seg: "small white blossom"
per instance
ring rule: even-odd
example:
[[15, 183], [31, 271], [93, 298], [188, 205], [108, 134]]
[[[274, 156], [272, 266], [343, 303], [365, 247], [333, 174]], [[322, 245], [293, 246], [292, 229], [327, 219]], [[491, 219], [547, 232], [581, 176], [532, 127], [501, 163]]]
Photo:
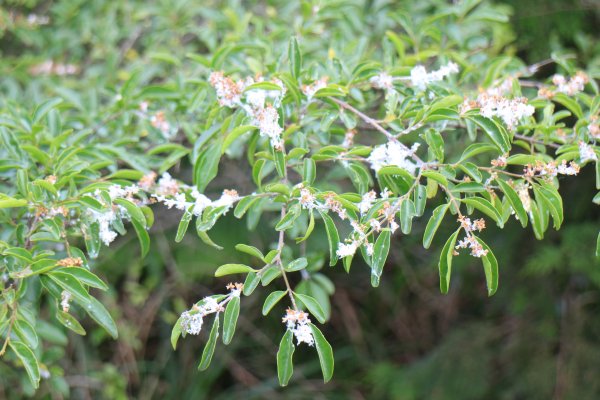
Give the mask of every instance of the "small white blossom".
[[312, 84], [308, 85], [302, 85], [301, 89], [304, 94], [308, 99], [310, 101], [317, 91], [327, 86], [327, 78], [320, 78], [320, 79], [313, 82]]
[[312, 209], [317, 207], [316, 201], [316, 197], [311, 193], [309, 189], [305, 188], [302, 188], [300, 192], [300, 203], [303, 209]]
[[597, 161], [597, 156], [593, 148], [589, 145], [582, 141], [580, 142], [579, 143], [579, 151], [581, 162], [582, 163], [584, 163], [588, 161]]
[[415, 162], [410, 159], [415, 153], [419, 147], [419, 143], [415, 143], [410, 149], [398, 142], [391, 141], [386, 144], [375, 146], [367, 160], [370, 163], [373, 170], [378, 171], [385, 166], [392, 165], [406, 170], [414, 175], [415, 171], [418, 166]]
[[371, 207], [377, 196], [375, 192], [371, 190], [363, 195], [361, 201], [358, 205], [361, 214], [368, 212]]
[[276, 109], [272, 106], [268, 106], [263, 109], [259, 110], [255, 113], [255, 123], [258, 125], [261, 136], [269, 137], [272, 145], [277, 149], [281, 148], [283, 144], [281, 136], [283, 129], [279, 124], [279, 115]]
[[203, 315], [198, 311], [193, 310], [191, 311], [184, 311], [181, 315], [181, 326], [184, 331], [189, 334], [196, 335], [200, 333], [203, 323]]
[[411, 71], [410, 79], [413, 86], [420, 90], [425, 90], [428, 84], [432, 83], [430, 82], [440, 81], [451, 74], [460, 72], [459, 71], [458, 65], [450, 61], [449, 63], [441, 67], [437, 70], [430, 73], [428, 73], [425, 67], [421, 65], [415, 66]]
[[314, 346], [314, 338], [312, 334], [312, 330], [308, 324], [311, 322], [309, 318], [307, 313], [303, 311], [297, 311], [290, 309], [288, 309], [285, 316], [283, 317], [282, 322], [286, 324], [287, 329], [291, 331], [294, 335], [297, 341], [297, 344], [304, 343], [308, 344], [310, 346]]
[[480, 114], [485, 117], [490, 119], [495, 116], [501, 119], [510, 130], [515, 129], [519, 121], [534, 114], [535, 110], [533, 106], [527, 104], [527, 99], [525, 98], [508, 99], [500, 96], [491, 96], [484, 93], [478, 96], [477, 102], [480, 107]]
[[367, 243], [365, 246], [367, 255], [372, 256], [374, 252], [374, 247], [373, 243]]
[[345, 243], [340, 243], [338, 244], [338, 248], [336, 252], [336, 254], [339, 258], [343, 258], [349, 256], [353, 256], [355, 253], [357, 249], [358, 245], [358, 243], [354, 241], [351, 242], [347, 244]]
[[239, 200], [239, 196], [236, 190], [224, 190], [221, 196], [218, 200], [214, 201], [212, 205], [214, 207], [225, 207], [230, 208], [235, 202]]
[[572, 96], [580, 92], [584, 91], [585, 84], [590, 80], [585, 72], [579, 71], [572, 78], [568, 80], [562, 75], [558, 74], [554, 75], [552, 79], [553, 84], [557, 86], [557, 91], [568, 95]]
[[373, 87], [380, 89], [392, 89], [393, 87], [393, 80], [392, 76], [391, 76], [385, 72], [382, 72], [370, 78], [370, 82]]

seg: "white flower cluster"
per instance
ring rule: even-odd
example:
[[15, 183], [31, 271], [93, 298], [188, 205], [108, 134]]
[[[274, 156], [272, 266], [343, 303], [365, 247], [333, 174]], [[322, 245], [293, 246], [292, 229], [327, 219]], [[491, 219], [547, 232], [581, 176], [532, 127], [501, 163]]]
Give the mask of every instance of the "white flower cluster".
[[331, 211], [337, 213], [339, 217], [343, 220], [347, 218], [347, 212], [340, 201], [336, 199], [334, 194], [331, 193], [325, 194], [323, 202], [319, 202], [315, 194], [314, 194], [307, 188], [302, 187], [300, 191], [300, 195], [299, 202], [302, 208], [307, 209], [315, 209], [326, 212]]
[[388, 90], [393, 88], [393, 77], [385, 72], [382, 71], [381, 73], [370, 78], [370, 82], [373, 87], [380, 89], [384, 89]]
[[[226, 207], [228, 209], [240, 198], [236, 190], [224, 190], [220, 198], [212, 202], [206, 195], [200, 193], [195, 187], [190, 189], [188, 186], [181, 186], [177, 181], [173, 179], [169, 173], [165, 172], [161, 177], [156, 184], [154, 182], [156, 178], [156, 174], [152, 173], [142, 178], [139, 183], [139, 187], [149, 192], [154, 191], [151, 196], [158, 202], [163, 203], [168, 209], [175, 208], [181, 210], [186, 210], [190, 208], [194, 216], [200, 217], [205, 209], [210, 206], [215, 208], [220, 207]], [[190, 190], [189, 195], [194, 201], [188, 201], [188, 197], [185, 192], [180, 191], [180, 189]]]
[[465, 248], [469, 248], [472, 256], [478, 258], [486, 256], [488, 254], [488, 250], [483, 248], [481, 244], [479, 243], [474, 235], [468, 235], [463, 239], [459, 241], [455, 248], [456, 249]]
[[442, 80], [446, 77], [454, 73], [459, 73], [459, 68], [457, 64], [453, 62], [449, 62], [449, 63], [443, 66], [439, 69], [428, 73], [425, 67], [421, 65], [415, 66], [411, 71], [410, 78], [412, 85], [416, 88], [420, 90], [425, 90], [428, 85], [433, 82]]
[[317, 91], [327, 86], [327, 77], [323, 77], [315, 81], [311, 84], [307, 85], [302, 85], [301, 88], [302, 91], [309, 101], [312, 100], [313, 97]]
[[[128, 215], [126, 209], [120, 206], [114, 207], [112, 209], [102, 212], [91, 209], [87, 211], [92, 221], [97, 222], [99, 226], [99, 236], [102, 242], [107, 246], [114, 241], [118, 234], [111, 227], [112, 223], [119, 218], [115, 211], [118, 210], [121, 216]], [[122, 198], [132, 200], [132, 197], [138, 193], [140, 189], [137, 185], [122, 187], [118, 185], [113, 185], [108, 188], [108, 194], [111, 200]], [[104, 201], [99, 190], [96, 190], [91, 196], [104, 205]]]
[[[382, 222], [387, 222], [389, 228], [392, 234], [400, 227], [395, 220], [397, 210], [397, 206], [393, 206], [389, 201], [384, 201], [381, 208], [378, 212], [378, 217], [383, 217], [381, 222], [378, 218], [371, 218], [366, 224], [362, 225], [356, 221], [351, 220], [351, 225], [353, 229], [353, 233], [351, 235], [352, 239], [348, 239], [344, 242], [338, 243], [338, 248], [335, 254], [340, 258], [342, 258], [354, 255], [360, 246], [364, 244], [368, 256], [372, 256], [374, 250], [373, 243], [368, 242], [368, 236], [365, 230], [370, 227], [373, 232], [380, 232], [382, 228]], [[372, 205], [377, 199], [375, 191], [371, 191], [364, 194], [358, 205], [361, 214], [365, 214], [370, 209]], [[390, 193], [386, 187], [380, 195], [382, 200], [388, 200]]]
[[529, 192], [529, 184], [525, 182], [515, 185], [515, 190], [517, 193], [521, 202], [522, 202], [524, 208], [528, 213], [531, 212], [531, 198]]
[[348, 243], [340, 243], [338, 244], [338, 248], [336, 252], [336, 255], [340, 258], [348, 257], [349, 256], [353, 256], [356, 252], [358, 248], [360, 243], [357, 241], [353, 240]]
[[[223, 72], [212, 72], [209, 79], [210, 83], [215, 89], [220, 105], [232, 108], [236, 107], [240, 107], [245, 110], [248, 116], [252, 118], [252, 123], [258, 126], [261, 136], [265, 136], [269, 138], [273, 147], [280, 150], [283, 146], [283, 140], [281, 136], [283, 129], [279, 124], [279, 115], [277, 111], [286, 92], [286, 88], [280, 80], [273, 78], [271, 82], [278, 86], [279, 90], [252, 89], [245, 93], [245, 103], [242, 99], [245, 89], [252, 84], [265, 81], [262, 77], [255, 79], [248, 77], [246, 79], [235, 82], [229, 77], [224, 76]], [[272, 105], [266, 102], [267, 98], [272, 99]]]
[[371, 190], [363, 195], [361, 201], [358, 205], [361, 214], [368, 212], [377, 197], [377, 195], [375, 191]]
[[588, 144], [580, 140], [579, 145], [579, 151], [581, 162], [584, 163], [588, 161], [597, 161], [598, 159], [597, 155], [592, 147]]
[[311, 322], [306, 312], [293, 310], [288, 308], [285, 315], [281, 321], [286, 324], [287, 329], [291, 331], [294, 335], [297, 341], [298, 346], [301, 343], [305, 343], [310, 346], [314, 346], [314, 339], [311, 328], [308, 324]]
[[181, 330], [189, 334], [196, 335], [200, 333], [203, 323], [203, 318], [211, 313], [221, 312], [225, 309], [222, 307], [234, 297], [239, 297], [244, 284], [238, 283], [231, 283], [226, 286], [230, 291], [228, 295], [220, 303], [213, 297], [206, 297], [196, 304], [189, 310], [183, 312], [180, 317]]
[[79, 73], [80, 69], [77, 65], [72, 64], [68, 64], [58, 63], [51, 60], [48, 60], [40, 64], [35, 65], [29, 68], [29, 72], [33, 75], [55, 75], [62, 76], [73, 75]]
[[567, 165], [566, 159], [559, 164], [557, 166], [556, 162], [552, 161], [546, 163], [539, 161], [536, 162], [536, 164], [527, 164], [524, 169], [524, 173], [526, 177], [543, 176], [554, 177], [559, 174], [568, 175], [577, 175], [580, 169], [579, 165], [572, 161]]
[[482, 231], [485, 227], [485, 220], [481, 219], [475, 220], [472, 222], [468, 217], [460, 216], [458, 220], [460, 223], [466, 234], [466, 237], [459, 241], [455, 248], [457, 250], [461, 248], [469, 248], [471, 251], [471, 255], [479, 258], [488, 254], [488, 250], [484, 249], [482, 245], [478, 242], [476, 238], [471, 232], [478, 231]]
[[568, 95], [572, 96], [580, 92], [584, 91], [585, 84], [588, 83], [589, 79], [587, 75], [584, 72], [580, 71], [576, 73], [576, 75], [567, 80], [563, 75], [557, 74], [553, 76], [552, 81], [555, 86], [557, 86], [557, 91]]
[[534, 114], [535, 108], [527, 103], [527, 99], [523, 97], [521, 98], [509, 99], [501, 96], [489, 95], [487, 93], [483, 93], [478, 96], [477, 102], [480, 108], [480, 114], [485, 117], [490, 119], [495, 116], [501, 119], [509, 129], [513, 130], [521, 120]]
[[395, 141], [390, 141], [386, 144], [375, 146], [367, 160], [371, 165], [371, 168], [377, 172], [383, 167], [391, 165], [396, 166], [405, 170], [414, 175], [415, 171], [419, 166], [418, 164], [410, 159], [416, 152], [420, 144], [415, 142], [410, 149], [399, 142]]

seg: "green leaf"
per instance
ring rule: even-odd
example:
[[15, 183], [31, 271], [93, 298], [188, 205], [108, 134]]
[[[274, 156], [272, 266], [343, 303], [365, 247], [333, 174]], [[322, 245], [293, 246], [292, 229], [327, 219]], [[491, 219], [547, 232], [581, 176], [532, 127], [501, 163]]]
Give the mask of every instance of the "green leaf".
[[488, 292], [488, 296], [492, 296], [496, 292], [498, 285], [498, 263], [496, 258], [491, 249], [484, 241], [477, 237], [475, 238], [483, 248], [485, 250], [487, 250], [487, 254], [481, 257], [484, 268], [485, 275]]
[[62, 325], [76, 333], [83, 336], [86, 335], [86, 332], [77, 319], [70, 314], [61, 310], [57, 310], [56, 317], [57, 319]]
[[286, 175], [286, 170], [285, 155], [283, 151], [275, 149], [275, 148], [271, 146], [272, 154], [276, 169], [278, 174], [280, 178], [284, 178]]
[[187, 231], [188, 227], [193, 215], [191, 211], [192, 207], [191, 207], [186, 210], [185, 211], [179, 223], [176, 235], [175, 242], [180, 243], [184, 236]]
[[28, 202], [24, 199], [16, 199], [9, 197], [0, 197], [0, 209], [5, 208], [15, 208], [27, 206]]
[[426, 226], [423, 239], [423, 247], [427, 249], [429, 248], [434, 237], [450, 205], [446, 203], [437, 207], [433, 212], [431, 217]]
[[302, 237], [296, 238], [296, 243], [300, 243], [308, 239], [308, 238], [312, 233], [314, 229], [315, 224], [314, 219], [314, 214], [312, 210], [310, 210], [309, 213], [309, 223], [306, 231], [304, 236]]
[[401, 206], [400, 213], [401, 230], [403, 234], [409, 234], [412, 228], [412, 220], [416, 212], [414, 204], [410, 199], [407, 199], [402, 202]]
[[26, 320], [20, 318], [15, 321], [13, 328], [16, 335], [31, 348], [33, 349], [37, 348], [38, 344], [38, 338], [37, 334], [35, 330]]
[[148, 253], [150, 246], [150, 238], [145, 226], [140, 223], [137, 219], [132, 219], [132, 224], [136, 232], [141, 248], [141, 255], [143, 259]]
[[93, 319], [109, 333], [114, 339], [118, 339], [118, 333], [116, 325], [113, 319], [110, 314], [102, 304], [92, 296], [86, 304], [82, 303], [82, 306], [90, 316]]
[[496, 179], [496, 181], [505, 195], [508, 201], [515, 213], [519, 221], [523, 227], [526, 227], [528, 219], [527, 214], [522, 202], [519, 197], [515, 190], [507, 183], [501, 179]]
[[39, 387], [40, 375], [38, 360], [32, 350], [24, 344], [20, 342], [12, 340], [8, 342], [10, 347], [20, 360], [23, 364], [25, 368], [29, 378], [34, 388], [36, 389]]
[[242, 264], [226, 264], [219, 267], [215, 272], [215, 277], [220, 277], [228, 275], [240, 273], [257, 272], [257, 271], [249, 266]]
[[170, 339], [173, 350], [176, 350], [177, 343], [182, 332], [182, 328], [181, 321], [182, 323], [181, 317], [179, 317], [174, 325], [171, 333], [171, 337]]
[[317, 300], [310, 296], [298, 293], [294, 293], [294, 297], [306, 307], [311, 315], [315, 316], [316, 319], [321, 323], [326, 323], [326, 315]]
[[445, 244], [441, 252], [440, 257], [439, 263], [440, 285], [440, 289], [441, 293], [446, 294], [449, 289], [451, 273], [451, 269], [453, 254], [458, 233], [461, 231], [459, 227], [449, 238]]
[[290, 72], [294, 79], [298, 79], [300, 75], [301, 68], [302, 62], [302, 56], [300, 52], [296, 36], [291, 36], [288, 47], [288, 57], [290, 65]]
[[246, 133], [257, 129], [257, 127], [252, 125], [243, 125], [235, 128], [229, 133], [223, 142], [221, 150], [221, 153], [224, 153], [235, 140]]
[[194, 165], [194, 182], [198, 189], [198, 191], [202, 193], [210, 182], [216, 177], [221, 156], [221, 148], [222, 146], [220, 141], [216, 141], [201, 152], [198, 156]]
[[281, 341], [279, 347], [277, 354], [277, 369], [279, 382], [281, 386], [286, 386], [288, 383], [293, 373], [293, 362], [292, 360], [295, 347], [293, 343], [293, 333], [288, 329], [283, 336]]
[[229, 301], [226, 308], [224, 313], [223, 336], [223, 344], [228, 345], [231, 341], [234, 334], [240, 310], [240, 298], [236, 296]]
[[478, 115], [468, 116], [467, 118], [477, 124], [492, 141], [500, 150], [503, 153], [507, 153], [511, 150], [510, 138], [508, 133], [504, 127], [498, 124], [494, 120]]
[[479, 197], [470, 197], [460, 200], [464, 203], [477, 209], [487, 215], [495, 221], [501, 229], [503, 226], [503, 222], [502, 217], [498, 210], [487, 200], [483, 198]]
[[464, 151], [461, 157], [458, 161], [458, 164], [478, 154], [492, 151], [497, 152], [497, 147], [493, 145], [485, 143], [475, 143], [468, 146]]
[[63, 289], [71, 293], [73, 297], [82, 303], [85, 304], [90, 300], [90, 296], [87, 291], [82, 285], [79, 280], [70, 274], [64, 272], [56, 271], [50, 271], [47, 275], [56, 283]]
[[208, 340], [203, 351], [200, 363], [198, 367], [198, 370], [202, 371], [206, 370], [209, 366], [211, 362], [214, 352], [219, 334], [219, 314], [216, 314], [214, 322], [211, 330], [209, 336]]
[[303, 164], [303, 180], [307, 182], [311, 186], [314, 182], [316, 177], [316, 163], [314, 159], [310, 158], [305, 158]]
[[553, 221], [553, 225], [556, 230], [558, 230], [562, 224], [564, 217], [562, 199], [557, 189], [551, 184], [542, 182], [538, 185], [534, 183], [533, 188], [539, 207], [540, 200], [547, 206]]
[[262, 310], [262, 316], [266, 316], [271, 310], [287, 293], [287, 291], [275, 291], [271, 293], [270, 293], [265, 300]]
[[295, 221], [300, 215], [300, 205], [296, 204], [290, 208], [284, 216], [277, 224], [274, 228], [278, 231], [284, 231], [292, 227]]
[[309, 323], [315, 342], [315, 344], [319, 358], [320, 363], [324, 381], [326, 383], [332, 378], [334, 369], [334, 358], [332, 348], [331, 346], [322, 333], [313, 323]]
[[84, 268], [78, 267], [65, 267], [54, 270], [55, 272], [59, 272], [67, 274], [72, 276], [80, 282], [86, 285], [103, 290], [108, 290], [108, 287], [100, 278], [90, 271]]
[[577, 101], [563, 93], [556, 93], [552, 98], [552, 100], [564, 106], [575, 115], [579, 119], [583, 118], [583, 112], [581, 106], [577, 102]]
[[301, 270], [306, 268], [308, 264], [308, 262], [306, 258], [302, 257], [303, 258], [299, 258], [292, 261], [284, 267], [285, 271], [288, 272], [292, 272]]
[[260, 199], [258, 197], [250, 195], [244, 197], [240, 199], [234, 210], [234, 216], [239, 219], [243, 217], [251, 206]]
[[250, 272], [247, 276], [244, 283], [243, 293], [246, 297], [247, 296], [251, 295], [256, 288], [260, 282], [260, 275], [254, 272]]
[[427, 178], [431, 179], [446, 187], [448, 186], [448, 182], [447, 178], [443, 175], [437, 172], [430, 170], [424, 170], [423, 172], [422, 170], [422, 175]]
[[262, 252], [258, 249], [256, 247], [244, 244], [236, 244], [235, 249], [239, 251], [253, 256], [262, 260], [264, 259], [264, 256]]
[[378, 237], [374, 245], [374, 250], [372, 259], [371, 270], [371, 283], [373, 287], [377, 287], [379, 284], [385, 262], [388, 256], [390, 246], [391, 236], [391, 232], [388, 230], [383, 230]]
[[339, 241], [339, 234], [335, 225], [331, 217], [326, 213], [319, 211], [320, 214], [324, 222], [328, 239], [329, 244], [330, 256], [330, 266], [336, 265], [337, 261], [337, 252]]
[[58, 98], [54, 98], [46, 101], [38, 105], [33, 115], [32, 122], [35, 124], [39, 123], [44, 116], [58, 105], [62, 103], [64, 99]]

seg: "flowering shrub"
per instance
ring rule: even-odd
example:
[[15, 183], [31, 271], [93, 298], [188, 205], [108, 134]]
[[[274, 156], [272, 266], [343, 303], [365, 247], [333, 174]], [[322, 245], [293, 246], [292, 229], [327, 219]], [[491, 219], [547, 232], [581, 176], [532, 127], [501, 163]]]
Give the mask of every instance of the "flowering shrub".
[[[282, 335], [277, 354], [278, 381], [285, 386], [292, 378], [294, 349], [315, 348], [325, 382], [333, 378], [334, 352], [318, 326], [330, 318], [329, 298], [336, 289], [322, 264], [350, 271], [358, 258], [370, 269], [371, 284], [378, 287], [394, 235], [409, 235], [415, 218], [427, 219], [422, 246], [442, 245], [438, 264], [441, 293], [449, 291], [453, 258], [461, 252], [480, 259], [490, 297], [498, 290], [499, 266], [492, 249], [484, 241], [486, 224], [501, 228], [513, 218], [541, 241], [550, 226], [558, 230], [563, 223], [563, 204], [559, 190], [561, 181], [578, 175], [582, 168], [596, 168], [596, 188], [600, 190], [600, 140], [598, 88], [593, 78], [561, 54], [531, 66], [496, 47], [506, 23], [505, 8], [465, 1], [454, 5], [432, 2], [439, 18], [424, 18], [422, 8], [376, 7], [372, 15], [360, 14], [351, 22], [332, 17], [343, 7], [356, 7], [352, 1], [329, 5], [305, 2], [298, 10], [282, 10], [276, 33], [260, 32], [260, 23], [254, 24], [256, 38], [245, 38], [242, 33], [249, 20], [235, 20], [242, 30], [228, 39], [216, 34], [206, 40], [209, 50], [184, 54], [154, 53], [151, 58], [173, 67], [174, 75], [133, 68], [114, 86], [86, 98], [66, 85], [32, 107], [20, 106], [18, 92], [3, 99], [0, 120], [0, 161], [1, 281], [0, 326], [2, 359], [24, 369], [33, 387], [52, 374], [40, 338], [47, 338], [58, 324], [80, 335], [87, 333], [79, 321], [87, 315], [115, 338], [119, 331], [110, 313], [94, 294], [109, 287], [94, 272], [94, 261], [102, 249], [132, 228], [138, 236], [142, 258], [150, 251], [154, 211], [164, 209], [180, 221], [174, 241], [182, 241], [191, 223], [200, 239], [218, 251], [221, 247], [211, 239], [210, 231], [226, 213], [232, 213], [252, 230], [260, 223], [273, 225], [273, 247], [261, 249], [242, 242], [235, 249], [252, 257], [254, 263], [215, 265], [215, 276], [224, 278], [225, 294], [205, 294], [174, 323], [171, 341], [174, 349], [180, 338], [208, 333], [198, 369], [208, 368], [220, 335], [224, 344], [232, 342], [244, 296], [251, 296], [260, 285], [267, 288], [280, 281], [284, 290], [269, 289], [261, 312], [266, 317], [279, 302], [289, 307], [282, 317]], [[81, 74], [84, 67], [51, 60], [29, 66], [27, 74], [66, 77]], [[245, 174], [221, 192], [212, 183], [227, 162], [245, 163]], [[15, 24], [47, 25], [51, 18], [33, 15], [12, 18]], [[377, 24], [368, 35], [344, 40], [345, 30]], [[310, 240], [315, 229], [327, 232], [327, 248]], [[448, 239], [435, 236], [442, 222], [456, 227]], [[295, 11], [299, 20], [294, 33], [285, 23]], [[543, 76], [553, 66], [563, 74]]]

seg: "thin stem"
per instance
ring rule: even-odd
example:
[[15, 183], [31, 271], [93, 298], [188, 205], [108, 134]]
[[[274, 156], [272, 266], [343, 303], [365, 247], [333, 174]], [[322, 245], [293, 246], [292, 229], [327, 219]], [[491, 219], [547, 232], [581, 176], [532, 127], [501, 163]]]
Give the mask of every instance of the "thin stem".
[[[329, 99], [341, 106], [343, 108], [353, 113], [365, 122], [386, 136], [390, 141], [399, 142], [396, 136], [381, 126], [377, 121], [365, 114], [355, 108], [346, 102], [333, 97]], [[420, 163], [424, 162], [415, 154], [411, 154], [411, 157], [416, 161]], [[412, 127], [399, 134], [400, 135], [407, 133], [415, 129], [417, 127]], [[400, 143], [406, 150], [410, 150], [404, 144]]]
[[[287, 292], [289, 296], [294, 310], [298, 311], [298, 308], [288, 279], [282, 263], [281, 256], [282, 251], [285, 243], [285, 230], [281, 230], [279, 235], [279, 239], [277, 249], [278, 253], [274, 261], [278, 264], [287, 289]], [[281, 211], [281, 216], [282, 220], [285, 216], [287, 211], [285, 204]]]
[[549, 146], [557, 149], [561, 147], [561, 146], [555, 143], [546, 143], [543, 141], [538, 140], [532, 137], [527, 136], [515, 133], [514, 136], [516, 138], [527, 141], [533, 144], [540, 144]]

